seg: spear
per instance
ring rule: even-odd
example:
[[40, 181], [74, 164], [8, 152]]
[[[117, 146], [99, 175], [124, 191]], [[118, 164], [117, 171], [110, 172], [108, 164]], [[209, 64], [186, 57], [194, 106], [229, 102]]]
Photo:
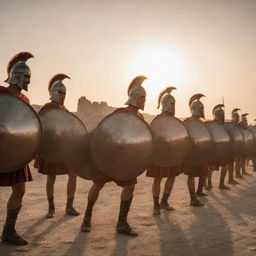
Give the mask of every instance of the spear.
[[[225, 106], [224, 101], [224, 97], [222, 95], [222, 103], [224, 106], [223, 105], [224, 112], [225, 114]], [[224, 118], [224, 123], [225, 121], [225, 116]]]

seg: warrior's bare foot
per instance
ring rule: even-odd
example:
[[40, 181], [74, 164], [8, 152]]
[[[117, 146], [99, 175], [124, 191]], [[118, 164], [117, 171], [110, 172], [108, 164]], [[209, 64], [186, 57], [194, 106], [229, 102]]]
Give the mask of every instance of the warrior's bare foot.
[[190, 205], [196, 207], [201, 207], [205, 205], [202, 203], [197, 199], [193, 199], [192, 201], [191, 199]]
[[153, 215], [160, 215], [161, 214], [160, 207], [154, 207], [153, 210]]
[[201, 196], [208, 196], [206, 193], [202, 192], [196, 192], [196, 195]]
[[81, 228], [81, 231], [86, 232], [90, 232], [91, 230], [91, 219], [89, 218], [84, 218]]
[[46, 216], [46, 218], [51, 219], [49, 218], [54, 218], [55, 216], [55, 209], [53, 208], [49, 208], [49, 210]]
[[7, 243], [15, 245], [24, 246], [28, 244], [28, 242], [20, 236], [17, 234], [15, 230], [10, 230], [4, 229], [3, 233], [2, 234], [1, 239], [3, 242], [7, 242]]
[[137, 235], [138, 237], [138, 233], [133, 230], [129, 225], [128, 223], [125, 223], [121, 225], [119, 223], [116, 228], [117, 233], [127, 235], [136, 237]]
[[244, 177], [239, 173], [240, 174], [236, 174], [235, 177], [236, 178], [243, 179]]
[[169, 204], [167, 203], [161, 202], [160, 204], [160, 208], [163, 209], [167, 210], [168, 211], [173, 211], [176, 209], [173, 207], [169, 206]]
[[66, 214], [72, 216], [77, 216], [81, 214], [75, 210], [73, 206], [73, 202], [74, 198], [71, 198], [67, 200], [66, 210]]
[[207, 185], [209, 186], [205, 186], [204, 189], [206, 190], [210, 190], [214, 187], [211, 185]]
[[223, 184], [219, 186], [220, 189], [229, 190], [231, 190], [231, 188]]
[[66, 214], [72, 216], [76, 216], [80, 215], [80, 213], [76, 211], [73, 207], [68, 207], [70, 208], [66, 208]]
[[229, 184], [236, 185], [241, 183], [238, 182], [233, 179], [232, 179], [228, 181]]

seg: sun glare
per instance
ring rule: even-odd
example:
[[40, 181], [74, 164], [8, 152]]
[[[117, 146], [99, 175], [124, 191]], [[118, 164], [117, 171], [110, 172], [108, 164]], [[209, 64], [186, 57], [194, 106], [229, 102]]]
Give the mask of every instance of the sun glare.
[[150, 49], [144, 49], [139, 52], [134, 58], [131, 64], [131, 68], [132, 74], [137, 75], [144, 75], [148, 77], [148, 80], [144, 82], [147, 89], [148, 94], [154, 95], [158, 94], [160, 90], [167, 86], [174, 86], [179, 84], [183, 78], [184, 70], [184, 66], [182, 62], [181, 56], [180, 56], [175, 53], [165, 49], [159, 48], [152, 48]]

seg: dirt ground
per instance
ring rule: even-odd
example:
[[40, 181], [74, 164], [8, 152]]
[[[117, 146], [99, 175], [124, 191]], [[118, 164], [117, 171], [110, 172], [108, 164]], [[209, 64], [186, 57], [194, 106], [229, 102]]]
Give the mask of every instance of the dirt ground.
[[[256, 211], [255, 199], [256, 193], [256, 173], [253, 173], [252, 168], [248, 167], [251, 176], [246, 176], [239, 185], [233, 186], [231, 191], [223, 191], [218, 189], [219, 172], [214, 172], [213, 183], [214, 187], [203, 200], [206, 204], [203, 208], [194, 208], [189, 205], [189, 201], [185, 175], [181, 175], [177, 178], [170, 201], [177, 211], [169, 212], [162, 212], [162, 216], [152, 216], [152, 202], [151, 189], [152, 179], [145, 177], [145, 173], [139, 177], [129, 217], [129, 222], [139, 233], [139, 237], [133, 238], [115, 234], [115, 226], [119, 209], [119, 200], [121, 188], [112, 183], [108, 183], [103, 190], [95, 207], [92, 223], [92, 231], [88, 233], [79, 232], [87, 200], [87, 194], [92, 182], [78, 178], [77, 191], [75, 201], [75, 207], [82, 214], [77, 217], [65, 216], [66, 189], [67, 177], [63, 175], [57, 177], [55, 189], [56, 215], [54, 219], [46, 219], [47, 204], [45, 192], [46, 177], [39, 174], [32, 168], [34, 182], [27, 183], [27, 190], [17, 224], [17, 231], [31, 243], [23, 248], [0, 243], [0, 256], [76, 256], [89, 255], [148, 256], [166, 255], [181, 256], [229, 256], [233, 255], [240, 256], [256, 255], [256, 223], [255, 219]], [[0, 228], [4, 223], [7, 200], [10, 194], [10, 188], [0, 187]]]

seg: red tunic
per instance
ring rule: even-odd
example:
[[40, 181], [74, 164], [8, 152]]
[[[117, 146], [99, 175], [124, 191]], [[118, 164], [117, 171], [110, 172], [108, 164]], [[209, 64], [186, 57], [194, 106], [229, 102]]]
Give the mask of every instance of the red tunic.
[[[113, 181], [114, 182], [119, 186], [123, 187], [128, 186], [134, 185], [137, 184], [137, 178], [135, 178], [128, 180], [122, 181], [118, 180], [114, 180], [110, 178], [105, 178], [103, 179], [99, 179], [92, 181], [95, 183], [100, 185], [104, 185], [105, 183]], [[114, 111], [114, 112], [119, 111], [123, 111], [127, 112], [134, 113], [129, 106], [125, 108], [119, 108]], [[138, 112], [137, 111], [137, 116], [144, 120], [144, 118], [142, 114]]]
[[[183, 172], [190, 177], [205, 177], [207, 176], [209, 171], [209, 167], [208, 162], [206, 162], [201, 164], [193, 166], [187, 166], [183, 165]], [[189, 117], [184, 120], [196, 119], [193, 117]], [[197, 121], [202, 122], [200, 119]]]
[[[18, 183], [22, 183], [30, 181], [32, 181], [32, 176], [28, 165], [25, 165], [24, 167], [13, 172], [9, 173], [0, 173], [0, 186], [12, 186]], [[5, 93], [10, 94], [14, 96], [18, 97], [24, 101], [28, 103], [29, 103], [29, 99], [23, 94], [21, 92], [19, 96], [13, 95], [11, 91], [7, 88], [2, 86], [0, 86], [0, 94], [4, 94]]]
[[[34, 167], [37, 168], [39, 173], [46, 175], [57, 175], [68, 174], [70, 171], [70, 169], [66, 163], [50, 163], [45, 160], [42, 158], [37, 157], [35, 158]], [[60, 109], [67, 110], [65, 106], [61, 105], [58, 104], [54, 102], [49, 102], [51, 103], [46, 103], [40, 110], [38, 114], [42, 114], [50, 110], [51, 109]]]

